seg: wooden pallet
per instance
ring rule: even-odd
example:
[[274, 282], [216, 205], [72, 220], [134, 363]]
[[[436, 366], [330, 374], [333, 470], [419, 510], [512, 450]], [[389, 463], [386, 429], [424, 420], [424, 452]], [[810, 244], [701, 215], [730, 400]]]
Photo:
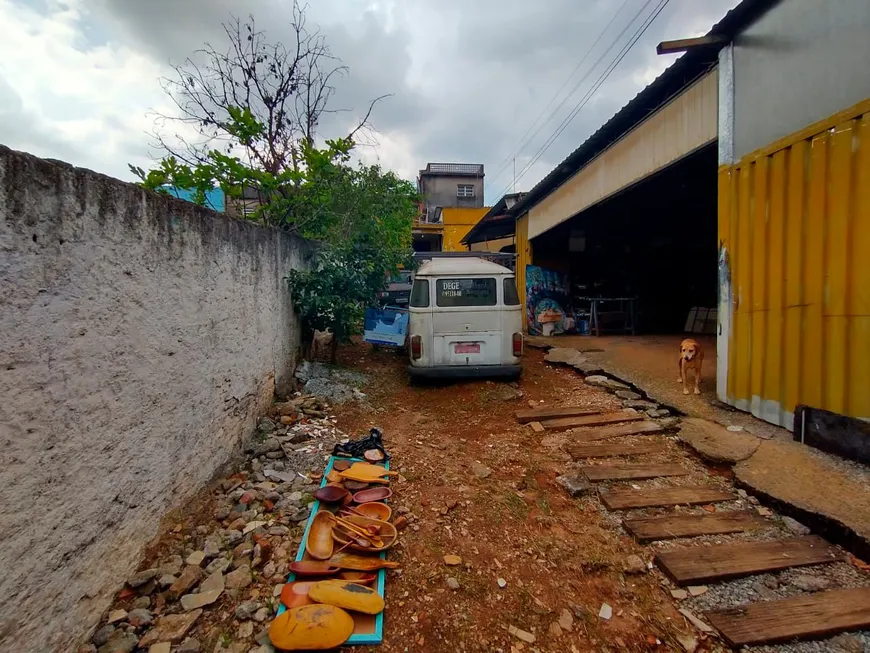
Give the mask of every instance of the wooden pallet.
[[631, 435], [652, 434], [662, 433], [666, 431], [662, 426], [655, 422], [646, 420], [625, 424], [620, 424], [577, 434], [573, 441], [579, 443], [597, 441], [615, 437], [619, 437]]
[[656, 465], [640, 464], [619, 464], [611, 465], [604, 465], [586, 466], [579, 468], [589, 481], [593, 481], [645, 479], [660, 477], [681, 476], [690, 473], [687, 469], [679, 465], [673, 464], [660, 464]]
[[593, 458], [617, 456], [648, 455], [666, 453], [667, 447], [662, 443], [653, 442], [649, 443], [632, 444], [622, 443], [596, 444], [579, 444], [567, 447], [567, 450], [573, 459], [587, 458]]
[[790, 641], [796, 639], [814, 638], [852, 630], [870, 628], [870, 588], [861, 588], [826, 591], [787, 599], [763, 602], [707, 612], [706, 616], [712, 626], [716, 628], [728, 644], [733, 647]]
[[602, 501], [609, 510], [619, 510], [637, 508], [682, 505], [693, 505], [732, 500], [736, 497], [729, 492], [706, 486], [691, 486], [688, 487], [654, 488], [637, 490], [633, 489], [625, 489], [601, 490], [599, 494]]
[[657, 517], [625, 520], [622, 525], [641, 543], [685, 537], [743, 532], [765, 527], [766, 523], [759, 517], [747, 511], [730, 512], [699, 515], [668, 515]]
[[609, 413], [552, 419], [542, 420], [541, 423], [546, 429], [558, 431], [571, 429], [586, 426], [596, 426], [616, 423], [621, 422], [630, 422], [643, 420], [646, 417], [641, 413], [620, 411]]
[[520, 410], [515, 413], [516, 419], [520, 424], [557, 418], [562, 418], [593, 415], [602, 413], [603, 411], [594, 409], [575, 407], [563, 407], [561, 408], [547, 408]]
[[683, 548], [657, 553], [655, 563], [678, 585], [691, 585], [740, 577], [758, 573], [774, 571], [795, 567], [828, 563], [843, 559], [837, 550], [819, 536], [808, 536], [768, 542], [756, 542]]

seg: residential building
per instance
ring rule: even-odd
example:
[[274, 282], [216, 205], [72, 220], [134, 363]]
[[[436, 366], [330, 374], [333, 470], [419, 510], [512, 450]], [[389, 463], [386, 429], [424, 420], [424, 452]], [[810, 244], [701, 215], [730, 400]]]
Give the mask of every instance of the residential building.
[[413, 228], [413, 248], [418, 251], [463, 251], [461, 241], [486, 211], [484, 204], [484, 166], [480, 164], [450, 163], [430, 163], [419, 173], [418, 189], [422, 198], [420, 217]]

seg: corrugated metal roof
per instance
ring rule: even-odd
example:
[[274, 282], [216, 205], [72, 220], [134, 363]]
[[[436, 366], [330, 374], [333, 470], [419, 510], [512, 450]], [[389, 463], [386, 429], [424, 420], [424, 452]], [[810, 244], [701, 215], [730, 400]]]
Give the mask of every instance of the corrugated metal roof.
[[[711, 46], [686, 52], [645, 88], [528, 192], [525, 197], [508, 210], [509, 215], [520, 216], [542, 200], [595, 158], [608, 147], [665, 104], [692, 82], [705, 73], [718, 62], [718, 51], [723, 46]], [[782, 0], [743, 0], [710, 29], [708, 35], [726, 37], [728, 42]]]

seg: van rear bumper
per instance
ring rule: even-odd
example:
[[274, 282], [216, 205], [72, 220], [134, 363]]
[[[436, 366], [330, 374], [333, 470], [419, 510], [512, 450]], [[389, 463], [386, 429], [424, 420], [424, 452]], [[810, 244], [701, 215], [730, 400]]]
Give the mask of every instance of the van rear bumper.
[[460, 365], [448, 366], [420, 367], [409, 365], [407, 369], [409, 375], [415, 378], [442, 379], [455, 378], [518, 378], [522, 372], [522, 365]]

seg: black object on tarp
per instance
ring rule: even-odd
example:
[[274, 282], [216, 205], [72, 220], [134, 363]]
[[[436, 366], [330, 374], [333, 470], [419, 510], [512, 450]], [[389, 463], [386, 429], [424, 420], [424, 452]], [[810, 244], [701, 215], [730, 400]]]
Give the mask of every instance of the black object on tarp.
[[353, 440], [346, 443], [342, 443], [336, 444], [331, 455], [358, 458], [363, 458], [365, 451], [375, 449], [379, 451], [383, 454], [385, 460], [389, 460], [390, 456], [384, 448], [382, 440], [382, 434], [380, 430], [376, 428], [372, 428], [369, 435], [359, 440]]

